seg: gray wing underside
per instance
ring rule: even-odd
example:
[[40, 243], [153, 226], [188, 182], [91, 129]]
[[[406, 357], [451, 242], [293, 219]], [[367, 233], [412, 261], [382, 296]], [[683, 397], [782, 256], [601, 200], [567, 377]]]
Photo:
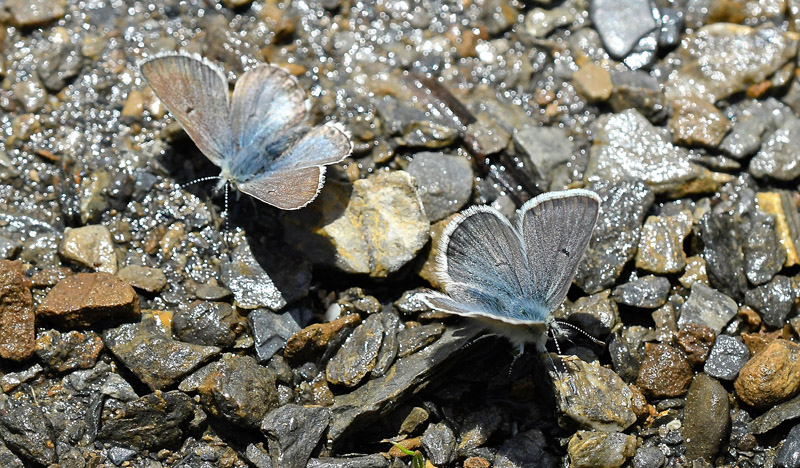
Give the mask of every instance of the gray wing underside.
[[291, 146], [270, 165], [267, 171], [246, 182], [237, 184], [240, 190], [264, 202], [285, 210], [289, 210], [302, 208], [315, 199], [324, 182], [325, 165], [339, 162], [350, 154], [352, 147], [349, 138], [345, 132], [336, 125], [324, 125], [313, 128]]
[[209, 62], [198, 57], [176, 53], [160, 55], [141, 63], [140, 68], [142, 74], [155, 93], [201, 151], [207, 157], [217, 166], [221, 166], [221, 161], [233, 152], [233, 136], [229, 114], [228, 83], [221, 69]]
[[524, 242], [529, 268], [528, 286], [533, 289], [532, 298], [544, 305], [549, 310], [555, 310], [564, 300], [581, 259], [588, 244], [598, 217], [600, 200], [593, 192], [577, 189], [560, 192], [552, 192], [541, 195], [528, 202], [520, 208], [518, 219], [519, 227]]

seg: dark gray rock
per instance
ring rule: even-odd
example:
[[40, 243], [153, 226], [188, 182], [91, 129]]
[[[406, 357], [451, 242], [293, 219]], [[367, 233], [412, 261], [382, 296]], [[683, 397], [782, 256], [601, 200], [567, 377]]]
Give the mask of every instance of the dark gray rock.
[[425, 431], [420, 439], [425, 452], [432, 463], [438, 466], [450, 464], [454, 459], [456, 452], [456, 439], [453, 431], [444, 421], [436, 424], [431, 424]]
[[592, 0], [590, 7], [590, 17], [601, 38], [606, 49], [613, 58], [620, 59], [628, 55], [641, 39], [656, 28], [657, 24], [653, 14], [654, 5], [648, 0]]
[[401, 358], [409, 355], [429, 345], [438, 339], [445, 330], [444, 325], [437, 323], [430, 323], [432, 324], [423, 325], [412, 328], [405, 328], [398, 333], [398, 357]]
[[143, 315], [141, 322], [125, 324], [103, 332], [103, 340], [106, 346], [124, 365], [153, 390], [165, 388], [173, 384], [220, 352], [219, 348], [211, 346], [204, 346], [186, 343], [168, 338], [155, 322], [151, 315]]
[[638, 376], [640, 368], [640, 363], [644, 356], [643, 351], [645, 341], [655, 340], [656, 336], [655, 332], [644, 328], [635, 326], [622, 329], [621, 333], [617, 332], [611, 335], [608, 345], [609, 353], [614, 371], [625, 381], [630, 383], [636, 380]]
[[536, 182], [547, 187], [552, 177], [552, 172], [554, 168], [567, 162], [572, 158], [576, 150], [565, 129], [554, 127], [548, 127], [526, 126], [513, 133], [513, 138], [515, 153], [520, 156]]
[[712, 348], [708, 358], [704, 366], [704, 371], [711, 376], [723, 380], [732, 381], [738, 376], [738, 372], [750, 358], [750, 354], [749, 350], [740, 337], [735, 337], [727, 335], [718, 335]]
[[658, 447], [650, 446], [641, 446], [636, 452], [632, 461], [632, 468], [662, 468], [666, 462], [666, 457], [662, 451]]
[[533, 429], [520, 433], [511, 438], [506, 440], [501, 446], [496, 455], [493, 466], [495, 468], [523, 468], [533, 466], [544, 468], [554, 468], [559, 466], [557, 459], [546, 450], [547, 442], [542, 432], [537, 429]]
[[0, 439], [17, 455], [27, 461], [46, 466], [55, 463], [57, 459], [55, 448], [56, 435], [50, 422], [41, 408], [35, 401], [29, 392], [15, 392], [10, 395], [0, 394]]
[[659, 48], [670, 48], [679, 44], [685, 26], [684, 15], [680, 9], [660, 7], [660, 24], [658, 32], [658, 44]]
[[760, 285], [766, 283], [783, 268], [786, 257], [786, 250], [781, 244], [776, 228], [776, 222], [774, 217], [760, 211], [753, 211], [748, 219], [750, 228], [743, 247], [745, 265], [744, 266], [747, 279], [754, 285]]
[[215, 346], [224, 348], [233, 346], [237, 337], [245, 328], [245, 319], [230, 304], [222, 302], [195, 301], [186, 308], [182, 308], [174, 315], [172, 323], [175, 336], [182, 341], [195, 344], [209, 346]]
[[678, 323], [679, 328], [690, 323], [695, 323], [707, 326], [714, 330], [715, 333], [719, 334], [725, 326], [736, 314], [738, 310], [738, 306], [734, 300], [727, 296], [701, 283], [694, 283], [691, 288], [691, 292], [689, 298], [682, 306], [680, 310], [681, 314]]
[[74, 330], [66, 333], [62, 333], [56, 330], [48, 330], [39, 333], [36, 340], [36, 354], [45, 365], [54, 371], [63, 372], [75, 369], [87, 369], [93, 367], [104, 346], [101, 337], [95, 333], [88, 331], [83, 332]]
[[210, 301], [221, 301], [228, 298], [232, 295], [231, 291], [226, 288], [219, 286], [206, 283], [197, 287], [195, 294], [198, 299]]
[[266, 309], [258, 309], [248, 314], [247, 319], [250, 325], [254, 340], [255, 349], [259, 362], [263, 363], [268, 361], [276, 352], [285, 347], [287, 341], [292, 335], [301, 330], [301, 327], [290, 313], [277, 314]]
[[334, 458], [314, 458], [310, 459], [306, 468], [390, 468], [390, 461], [380, 454], [374, 454], [372, 455]]
[[310, 456], [329, 424], [331, 416], [329, 409], [321, 407], [305, 407], [292, 404], [279, 407], [265, 416], [261, 425], [261, 431], [267, 436], [269, 452], [274, 466], [290, 468], [306, 468]]
[[768, 137], [757, 154], [750, 162], [749, 171], [753, 176], [762, 178], [766, 177], [783, 181], [790, 181], [800, 176], [800, 158], [795, 151], [800, 143], [800, 119], [795, 118], [785, 120], [772, 135]]
[[668, 279], [660, 276], [648, 275], [621, 285], [615, 288], [612, 295], [613, 299], [618, 303], [636, 307], [652, 309], [657, 308], [665, 304], [671, 287]]
[[191, 398], [182, 392], [175, 390], [163, 393], [159, 392], [146, 395], [124, 405], [120, 412], [107, 420], [103, 421], [98, 438], [103, 441], [149, 450], [172, 447], [182, 441], [189, 422], [194, 416], [194, 406]]
[[786, 323], [786, 318], [793, 309], [796, 296], [791, 279], [780, 274], [767, 283], [749, 291], [745, 295], [745, 303], [758, 311], [764, 323], [773, 328], [782, 328]]
[[756, 153], [761, 146], [764, 138], [775, 131], [776, 127], [786, 118], [789, 110], [773, 98], [764, 101], [752, 100], [746, 100], [730, 107], [726, 113], [733, 123], [731, 130], [721, 143], [719, 149], [734, 159], [742, 159]]
[[373, 368], [377, 360], [384, 334], [383, 324], [381, 318], [377, 313], [367, 317], [353, 332], [334, 356], [328, 362], [326, 369], [326, 375], [328, 382], [337, 385], [342, 385], [350, 387], [356, 386]]
[[695, 376], [687, 394], [682, 430], [683, 436], [686, 441], [686, 454], [688, 461], [700, 458], [710, 461], [716, 456], [726, 439], [730, 422], [728, 393], [720, 383], [705, 374], [701, 373]]
[[653, 123], [663, 122], [667, 116], [667, 107], [664, 95], [658, 80], [645, 71], [635, 71], [627, 69], [615, 69], [610, 70], [613, 86], [612, 93], [608, 101], [614, 112], [619, 113], [628, 109], [634, 109]]
[[115, 466], [120, 466], [127, 461], [133, 460], [137, 456], [137, 451], [126, 447], [114, 446], [107, 451], [109, 459]]
[[375, 364], [370, 372], [372, 378], [383, 376], [393, 363], [399, 352], [399, 345], [398, 334], [401, 324], [399, 317], [393, 312], [386, 311], [379, 314], [383, 327], [383, 337]]
[[763, 414], [749, 422], [748, 428], [755, 434], [763, 434], [774, 429], [780, 425], [787, 421], [792, 421], [800, 418], [800, 395], [787, 401], [776, 405]]
[[786, 438], [775, 459], [775, 466], [781, 468], [796, 468], [800, 467], [800, 425], [793, 427]]
[[500, 427], [509, 415], [499, 408], [494, 406], [483, 408], [479, 408], [467, 414], [459, 429], [458, 452], [459, 456], [464, 456], [471, 450], [484, 445]]
[[261, 443], [257, 444], [250, 443], [245, 450], [245, 458], [257, 468], [273, 468], [272, 460], [268, 452]]
[[642, 182], [621, 182], [615, 183], [598, 182], [590, 184], [587, 188], [596, 192], [602, 199], [600, 210], [603, 215], [599, 218], [588, 247], [578, 267], [575, 281], [586, 293], [595, 293], [612, 286], [621, 273], [626, 263], [634, 257], [639, 241], [640, 234], [645, 215], [654, 201], [654, 194]]
[[744, 269], [744, 243], [740, 236], [738, 224], [730, 213], [711, 212], [704, 215], [700, 222], [700, 232], [704, 245], [703, 257], [706, 261], [706, 269], [711, 286], [735, 299], [743, 299], [744, 294], [748, 287]]
[[427, 152], [415, 154], [406, 171], [415, 178], [419, 194], [428, 218], [432, 223], [440, 220], [460, 210], [469, 199], [472, 193], [473, 177], [471, 162], [462, 156]]
[[178, 388], [184, 391], [197, 391], [204, 409], [214, 416], [224, 418], [233, 424], [244, 427], [253, 428], [258, 427], [265, 415], [277, 405], [279, 399], [275, 372], [258, 364], [253, 357], [224, 353], [221, 359], [206, 366], [184, 380]]

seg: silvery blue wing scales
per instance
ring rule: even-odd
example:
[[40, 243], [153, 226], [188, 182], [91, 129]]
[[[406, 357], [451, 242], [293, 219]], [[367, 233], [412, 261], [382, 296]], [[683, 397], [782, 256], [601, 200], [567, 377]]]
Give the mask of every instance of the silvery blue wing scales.
[[237, 189], [273, 206], [288, 210], [302, 208], [314, 199], [324, 183], [325, 165], [338, 163], [351, 153], [352, 147], [349, 137], [342, 127], [333, 123], [312, 127], [306, 125], [307, 111], [305, 94], [296, 79], [285, 70], [275, 66], [262, 64], [248, 70], [237, 80], [231, 98], [227, 79], [219, 67], [201, 57], [178, 53], [167, 53], [145, 60], [140, 65], [141, 74], [205, 156], [221, 169], [220, 184], [230, 183]]
[[597, 221], [600, 201], [594, 192], [581, 189], [545, 193], [527, 202], [518, 210], [516, 227], [496, 209], [486, 206], [471, 206], [447, 225], [438, 248], [437, 261], [438, 278], [446, 294], [430, 291], [420, 297], [430, 308], [475, 319], [487, 328], [506, 337], [519, 347], [529, 342], [535, 343], [539, 350], [544, 350], [547, 328], [554, 325], [552, 313], [564, 300]]

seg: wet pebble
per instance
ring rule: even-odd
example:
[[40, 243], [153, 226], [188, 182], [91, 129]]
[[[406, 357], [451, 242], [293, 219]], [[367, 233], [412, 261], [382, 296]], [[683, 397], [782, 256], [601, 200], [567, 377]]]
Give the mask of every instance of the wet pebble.
[[98, 334], [90, 331], [71, 331], [63, 334], [56, 330], [47, 330], [40, 333], [36, 339], [36, 353], [39, 359], [50, 369], [57, 372], [64, 372], [75, 369], [87, 369], [93, 367], [104, 347], [102, 339]]
[[662, 468], [666, 463], [666, 457], [662, 451], [658, 447], [650, 446], [642, 446], [637, 450], [631, 463], [632, 468]]
[[33, 299], [30, 288], [30, 282], [24, 274], [24, 264], [20, 261], [0, 260], [0, 357], [17, 361], [22, 361], [33, 355], [35, 348], [35, 337]]
[[326, 369], [327, 380], [332, 384], [352, 387], [358, 384], [374, 367], [381, 346], [384, 330], [380, 315], [374, 314], [367, 317], [353, 332], [334, 356], [328, 362]]
[[290, 337], [301, 330], [299, 325], [290, 313], [286, 313], [278, 314], [266, 309], [257, 309], [246, 316], [253, 335], [255, 349], [259, 362], [263, 363], [266, 362], [281, 349], [285, 348], [288, 340]]
[[726, 439], [730, 422], [728, 393], [719, 382], [705, 374], [701, 373], [694, 377], [686, 398], [682, 431], [686, 446], [686, 456], [690, 461], [700, 457], [709, 461], [713, 460], [722, 447]]
[[470, 198], [472, 191], [473, 175], [471, 162], [462, 156], [428, 152], [422, 152], [415, 155], [406, 170], [416, 181], [418, 192], [427, 216], [431, 223], [438, 221], [460, 210]]
[[566, 368], [566, 375], [551, 370], [559, 412], [579, 427], [601, 431], [623, 431], [633, 424], [637, 418], [632, 409], [632, 401], [633, 395], [629, 387], [615, 372], [596, 363], [588, 363], [576, 358], [562, 359]]
[[785, 422], [800, 418], [800, 395], [788, 401], [775, 405], [763, 414], [752, 420], [749, 425], [749, 429], [756, 434], [763, 434], [774, 429]]
[[91, 225], [78, 228], [67, 228], [64, 233], [64, 237], [59, 245], [59, 254], [65, 259], [81, 266], [96, 271], [114, 274], [118, 271], [117, 258], [110, 232], [104, 225]]
[[444, 422], [429, 425], [421, 437], [421, 442], [430, 462], [437, 466], [446, 465], [452, 462], [456, 454], [456, 439], [454, 431]]
[[220, 352], [218, 347], [196, 345], [175, 340], [166, 336], [155, 322], [151, 315], [143, 315], [141, 322], [125, 324], [115, 328], [105, 330], [102, 335], [105, 345], [116, 357], [144, 383], [154, 390], [161, 389], [170, 386]]
[[612, 93], [608, 101], [614, 112], [621, 112], [627, 109], [634, 109], [654, 123], [661, 123], [667, 117], [667, 104], [660, 83], [648, 73], [641, 71], [636, 71], [625, 68], [623, 69], [614, 69], [610, 71], [613, 87]]
[[235, 425], [250, 428], [259, 427], [264, 416], [278, 404], [278, 398], [275, 373], [260, 364], [252, 357], [225, 353], [219, 360], [202, 368], [182, 382], [179, 388], [185, 391], [197, 391], [200, 396], [200, 401], [205, 409], [214, 416], [223, 418]]
[[309, 463], [309, 458], [312, 452], [321, 439], [328, 426], [331, 417], [330, 412], [327, 408], [315, 407], [306, 407], [290, 404], [280, 407], [268, 413], [264, 418], [260, 428], [268, 440], [269, 452], [275, 467], [302, 468], [313, 465]]
[[680, 273], [686, 265], [686, 256], [683, 249], [684, 240], [691, 230], [692, 224], [692, 214], [688, 211], [682, 211], [672, 216], [652, 216], [648, 217], [643, 227], [636, 257], [636, 267], [641, 269], [660, 274]]
[[730, 213], [709, 212], [700, 221], [700, 232], [704, 247], [703, 256], [706, 262], [706, 269], [709, 281], [712, 286], [735, 299], [742, 299], [747, 287], [747, 280], [744, 270], [744, 243], [739, 235], [739, 224]]
[[750, 353], [748, 348], [740, 337], [725, 335], [719, 335], [716, 339], [704, 367], [704, 371], [709, 375], [722, 380], [731, 381], [737, 377], [740, 370], [750, 358]]
[[398, 334], [398, 357], [401, 358], [416, 352], [434, 342], [441, 336], [445, 329], [444, 325], [437, 323], [425, 325], [410, 328], [403, 328]]
[[145, 449], [156, 449], [180, 443], [183, 439], [189, 423], [194, 416], [194, 406], [189, 396], [177, 390], [166, 392], [157, 392], [146, 395], [136, 400], [126, 403], [117, 414], [102, 422], [98, 438], [104, 441]]
[[358, 180], [351, 186], [327, 182], [320, 195], [318, 201], [303, 210], [291, 213], [284, 218], [288, 238], [315, 263], [333, 266], [347, 273], [368, 274], [372, 277], [383, 278], [398, 270], [415, 256], [428, 240], [429, 222], [411, 176], [403, 171], [382, 171], [365, 179]]
[[566, 308], [565, 319], [593, 337], [600, 338], [608, 335], [612, 329], [614, 329], [620, 321], [618, 309], [615, 300], [609, 299], [610, 291], [606, 290], [599, 293], [579, 298], [571, 306]]
[[614, 58], [620, 59], [628, 55], [637, 44], [641, 38], [655, 29], [657, 25], [656, 20], [653, 15], [651, 3], [643, 0], [596, 0], [591, 2], [590, 15], [595, 27], [600, 35], [605, 47]]
[[232, 295], [231, 291], [226, 288], [213, 284], [205, 283], [199, 286], [198, 286], [195, 292], [196, 297], [201, 300], [214, 301], [221, 301], [227, 299]]
[[800, 345], [781, 339], [772, 342], [764, 349], [751, 358], [741, 369], [737, 378], [734, 383], [734, 388], [738, 397], [748, 405], [763, 408], [780, 402], [795, 395], [800, 389]]
[[648, 275], [621, 285], [614, 289], [612, 296], [617, 303], [636, 307], [652, 309], [657, 308], [665, 304], [671, 287], [668, 279], [660, 276]]
[[0, 377], [0, 389], [6, 393], [10, 392], [21, 384], [32, 380], [36, 378], [44, 372], [44, 368], [37, 363], [30, 367], [19, 372], [9, 372]]
[[745, 295], [745, 303], [758, 311], [761, 318], [765, 324], [773, 328], [782, 328], [786, 323], [786, 319], [790, 313], [794, 308], [796, 298], [795, 291], [790, 278], [784, 276], [778, 275], [766, 284], [750, 290]]
[[37, 68], [38, 74], [45, 88], [54, 93], [61, 91], [66, 85], [70, 81], [76, 77], [80, 72], [84, 64], [84, 57], [77, 45], [73, 43], [67, 32], [57, 28], [51, 35], [50, 40], [52, 45], [48, 51], [40, 60]]
[[28, 392], [14, 392], [9, 395], [4, 394], [0, 395], [0, 438], [11, 449], [24, 459], [37, 464], [46, 466], [56, 462], [57, 458], [55, 447], [56, 436], [51, 423], [44, 413], [40, 405], [36, 404], [33, 396]]
[[375, 364], [370, 372], [372, 378], [378, 377], [384, 375], [395, 361], [399, 351], [399, 341], [398, 336], [401, 325], [400, 319], [395, 312], [385, 311], [379, 314], [383, 327], [383, 337]]
[[579, 431], [570, 438], [567, 450], [571, 462], [570, 466], [574, 468], [615, 468], [621, 466], [636, 453], [637, 443], [636, 436], [615, 432], [603, 432]]
[[783, 122], [773, 134], [767, 137], [760, 150], [751, 161], [748, 171], [755, 177], [766, 177], [784, 181], [790, 181], [800, 176], [800, 161], [795, 150], [800, 142], [800, 119], [793, 117]]
[[477, 409], [466, 416], [459, 429], [459, 438], [457, 448], [459, 455], [470, 453], [471, 450], [484, 445], [500, 427], [505, 417], [505, 412], [496, 407], [492, 406]]
[[668, 125], [673, 134], [675, 143], [686, 146], [703, 146], [711, 148], [717, 147], [731, 128], [730, 120], [710, 102], [701, 98], [689, 97], [673, 100], [673, 113]]
[[683, 327], [678, 334], [676, 340], [676, 344], [685, 354], [690, 364], [694, 367], [700, 366], [705, 363], [708, 357], [715, 339], [715, 333], [711, 328], [694, 323], [690, 323]]
[[782, 468], [796, 468], [800, 467], [800, 425], [793, 427], [789, 432], [775, 459], [775, 466]]
[[181, 308], [174, 314], [172, 322], [173, 333], [179, 340], [190, 343], [208, 346], [215, 346], [223, 348], [233, 346], [237, 337], [246, 327], [246, 319], [240, 315], [236, 309], [228, 303], [203, 301], [195, 301], [187, 307]]
[[588, 293], [595, 293], [612, 286], [621, 273], [626, 263], [634, 257], [639, 241], [641, 229], [645, 215], [654, 201], [654, 193], [641, 182], [621, 182], [615, 183], [597, 182], [586, 187], [596, 192], [602, 199], [600, 210], [603, 215], [599, 218], [588, 247], [578, 267], [575, 283]]
[[684, 355], [674, 347], [664, 344], [647, 343], [645, 347], [645, 355], [640, 368], [636, 383], [645, 395], [654, 398], [666, 398], [677, 397], [685, 394], [692, 379], [692, 369]]
[[694, 283], [691, 288], [690, 296], [682, 306], [680, 310], [681, 314], [678, 323], [679, 327], [692, 323], [708, 326], [716, 333], [720, 333], [723, 329], [737, 313], [738, 307], [735, 301], [729, 297], [711, 288], [700, 283]]
[[760, 149], [763, 139], [774, 131], [777, 125], [782, 121], [780, 109], [785, 107], [777, 101], [771, 98], [765, 101], [755, 100], [746, 100], [730, 107], [726, 112], [732, 120], [732, 128], [719, 145], [719, 149], [732, 158], [741, 159], [754, 154]]
[[284, 355], [287, 360], [299, 362], [311, 359], [315, 354], [319, 353], [327, 347], [330, 342], [334, 340], [342, 333], [344, 328], [354, 328], [359, 324], [361, 320], [358, 314], [350, 314], [327, 323], [313, 324], [293, 334], [288, 340], [284, 351]]
[[760, 211], [755, 211], [750, 214], [750, 229], [745, 240], [744, 251], [745, 273], [749, 281], [756, 286], [767, 282], [782, 269], [787, 258], [787, 250], [780, 245], [781, 241], [776, 226], [776, 218]]
[[514, 152], [519, 155], [536, 181], [548, 187], [554, 169], [570, 160], [575, 150], [574, 145], [566, 131], [562, 128], [554, 127], [524, 126], [513, 133]]
[[150, 293], [161, 291], [166, 286], [167, 280], [163, 271], [157, 268], [153, 268], [135, 265], [130, 265], [123, 268], [117, 272], [117, 277], [129, 284], [135, 288]]
[[137, 319], [141, 314], [138, 296], [130, 285], [123, 282], [114, 275], [100, 272], [96, 273], [80, 273], [65, 278], [57, 283], [42, 301], [37, 310], [37, 315], [61, 327], [73, 328], [78, 327], [88, 327], [98, 322], [109, 320], [117, 321]]

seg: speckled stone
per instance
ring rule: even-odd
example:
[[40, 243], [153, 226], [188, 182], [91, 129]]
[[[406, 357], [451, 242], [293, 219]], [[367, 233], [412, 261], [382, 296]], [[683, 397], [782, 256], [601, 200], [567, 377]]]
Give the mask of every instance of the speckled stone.
[[710, 102], [700, 98], [690, 96], [685, 98], [680, 98], [673, 101], [673, 113], [668, 125], [673, 134], [675, 143], [686, 146], [702, 146], [714, 148], [720, 143], [731, 127], [731, 121]]
[[750, 351], [739, 336], [719, 335], [716, 339], [704, 367], [704, 371], [709, 375], [716, 378], [729, 381], [734, 380], [742, 367], [750, 358]]
[[692, 370], [690, 364], [680, 351], [666, 344], [659, 344], [647, 343], [645, 347], [645, 356], [641, 364], [636, 384], [642, 391], [646, 395], [653, 398], [669, 398], [681, 396], [686, 393], [692, 378]]
[[709, 327], [693, 323], [689, 323], [683, 327], [677, 335], [676, 344], [685, 354], [690, 364], [694, 367], [700, 366], [706, 362], [715, 340], [716, 333]]
[[415, 155], [406, 170], [414, 178], [427, 216], [431, 223], [438, 221], [460, 210], [469, 199], [472, 192], [473, 178], [472, 166], [469, 160], [461, 156], [427, 152], [422, 152]]
[[612, 297], [618, 303], [636, 307], [652, 309], [657, 308], [665, 304], [671, 287], [668, 279], [660, 276], [648, 275], [621, 285], [614, 289]]
[[103, 422], [98, 438], [101, 440], [146, 449], [157, 449], [181, 442], [189, 422], [194, 415], [194, 404], [189, 396], [177, 390], [166, 392], [155, 392], [125, 404], [119, 412]]
[[638, 444], [636, 436], [615, 432], [605, 432], [577, 431], [570, 440], [567, 449], [572, 468], [614, 468], [622, 466], [628, 459], [634, 456]]
[[132, 320], [140, 317], [139, 299], [132, 287], [111, 274], [98, 272], [99, 273], [79, 273], [61, 280], [48, 294], [40, 304], [37, 310], [37, 315], [61, 327], [87, 327], [104, 320]]
[[33, 355], [35, 348], [35, 336], [33, 300], [30, 288], [30, 282], [25, 276], [23, 262], [19, 261], [0, 260], [0, 357], [17, 361], [25, 360]]
[[313, 324], [297, 332], [288, 339], [284, 352], [284, 356], [291, 361], [295, 360], [300, 361], [306, 360], [315, 354], [326, 348], [329, 343], [341, 333], [344, 328], [353, 328], [359, 324], [361, 320], [358, 314], [350, 314], [327, 323]]
[[755, 177], [776, 179], [782, 181], [791, 181], [800, 176], [800, 159], [797, 154], [796, 149], [800, 141], [800, 119], [794, 118], [787, 120], [770, 136], [766, 140], [759, 151], [751, 161], [748, 171]]
[[329, 409], [317, 407], [305, 407], [292, 404], [288, 404], [273, 410], [265, 416], [259, 429], [267, 436], [270, 456], [275, 467], [298, 468], [305, 468], [312, 453], [321, 439], [328, 426], [331, 417]]
[[109, 231], [104, 225], [91, 225], [73, 229], [69, 228], [65, 230], [63, 239], [59, 246], [59, 252], [62, 257], [79, 265], [100, 272], [115, 274], [118, 268], [113, 242]]
[[56, 330], [46, 330], [38, 335], [36, 339], [36, 353], [40, 360], [49, 368], [57, 372], [63, 372], [75, 369], [87, 369], [93, 367], [104, 347], [102, 338], [94, 332], [88, 332], [71, 331], [63, 334]]
[[692, 214], [688, 211], [682, 211], [674, 216], [650, 216], [646, 221], [642, 230], [636, 260], [636, 268], [659, 274], [681, 273], [686, 265], [686, 256], [683, 250], [683, 243], [692, 226]]
[[352, 387], [358, 384], [374, 367], [381, 346], [384, 330], [380, 315], [374, 314], [367, 317], [353, 332], [334, 356], [328, 362], [326, 369], [327, 380], [332, 384]]
[[800, 345], [783, 339], [779, 339], [772, 342], [764, 349], [751, 358], [741, 369], [738, 377], [734, 383], [734, 388], [738, 397], [747, 404], [755, 407], [764, 408], [775, 404], [792, 397], [800, 391]]

